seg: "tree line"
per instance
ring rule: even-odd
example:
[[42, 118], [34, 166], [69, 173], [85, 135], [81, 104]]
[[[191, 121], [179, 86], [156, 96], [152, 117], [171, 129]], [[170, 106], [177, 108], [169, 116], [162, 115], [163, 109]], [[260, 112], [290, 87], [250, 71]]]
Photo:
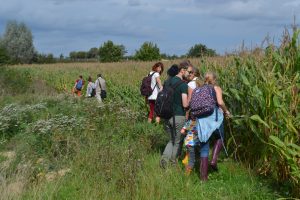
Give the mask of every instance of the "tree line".
[[88, 51], [72, 51], [65, 57], [62, 53], [59, 57], [55, 57], [52, 53], [47, 54], [39, 53], [35, 48], [33, 42], [33, 37], [30, 29], [23, 22], [19, 23], [16, 21], [9, 21], [6, 26], [4, 33], [0, 38], [0, 65], [7, 64], [32, 63], [44, 63], [67, 62], [79, 62], [88, 61], [95, 62], [93, 61], [102, 62], [118, 62], [124, 60], [131, 60], [148, 61], [164, 59], [173, 59], [185, 57], [191, 57], [214, 56], [216, 55], [216, 51], [207, 47], [203, 44], [197, 44], [190, 48], [187, 54], [179, 56], [177, 55], [168, 55], [160, 52], [158, 45], [152, 42], [144, 42], [139, 49], [135, 51], [134, 55], [126, 56], [127, 51], [125, 46], [121, 44], [115, 44], [113, 41], [109, 40], [103, 43], [99, 48], [93, 47]]

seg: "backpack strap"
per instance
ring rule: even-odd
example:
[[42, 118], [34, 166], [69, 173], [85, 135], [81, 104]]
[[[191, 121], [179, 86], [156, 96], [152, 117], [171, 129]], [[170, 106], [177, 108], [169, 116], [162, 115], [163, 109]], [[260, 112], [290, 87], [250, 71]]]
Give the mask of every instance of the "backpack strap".
[[[175, 115], [173, 114], [172, 118], [173, 122], [172, 129], [172, 134], [171, 136], [173, 146], [175, 144], [176, 132], [175, 119]], [[177, 81], [179, 82], [175, 82], [177, 83], [172, 86], [171, 84], [170, 87], [172, 87], [175, 91], [175, 87], [176, 89], [180, 84], [185, 83], [181, 80]]]
[[102, 86], [101, 86], [99, 78], [96, 80], [98, 80], [98, 84], [100, 88], [100, 90], [102, 90]]
[[[153, 72], [151, 75], [149, 72], [148, 77], [150, 76], [151, 77], [157, 72]], [[153, 89], [152, 90], [152, 91], [151, 96], [154, 90], [157, 85], [157, 80], [156, 83]]]
[[214, 99], [216, 102], [216, 104], [215, 108], [216, 114], [215, 121], [218, 121], [218, 109], [219, 107], [217, 103], [216, 91], [215, 90], [213, 85], [211, 88], [211, 94]]
[[185, 83], [181, 80], [177, 81], [179, 82], [175, 82], [177, 83], [172, 86], [173, 85], [169, 85], [174, 89], [177, 88], [180, 84]]
[[175, 115], [172, 116], [173, 123], [172, 128], [172, 132], [171, 136], [173, 147], [175, 144], [176, 131], [175, 120]]

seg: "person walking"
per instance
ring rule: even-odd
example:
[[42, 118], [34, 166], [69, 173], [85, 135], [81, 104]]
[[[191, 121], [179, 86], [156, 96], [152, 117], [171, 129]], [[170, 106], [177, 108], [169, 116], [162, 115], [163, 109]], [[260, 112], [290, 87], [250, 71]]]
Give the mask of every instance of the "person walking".
[[[181, 132], [185, 137], [184, 145], [185, 145], [187, 151], [185, 156], [182, 162], [185, 166], [185, 171], [188, 176], [191, 172], [194, 166], [195, 162], [196, 148], [197, 144], [198, 144], [196, 127], [195, 125], [195, 121], [190, 121], [190, 117], [189, 112], [188, 110], [186, 113], [186, 119], [189, 120], [184, 127]], [[189, 65], [187, 69], [188, 77], [187, 75], [188, 87], [188, 103], [190, 102], [191, 96], [194, 89], [198, 86], [201, 86], [199, 85], [200, 81], [199, 78], [200, 74], [199, 69], [194, 66], [189, 62]]]
[[197, 80], [200, 81], [199, 79], [200, 75], [199, 69], [191, 65], [189, 65], [187, 70], [188, 74], [187, 78], [188, 82], [188, 102], [190, 101], [193, 90], [197, 87]]
[[[214, 146], [213, 152], [212, 159], [210, 164], [214, 170], [217, 170], [217, 160], [221, 149], [224, 144], [224, 131], [223, 124], [224, 114], [226, 118], [231, 116], [230, 112], [225, 105], [222, 95], [222, 90], [216, 83], [217, 78], [215, 73], [210, 72], [205, 74], [204, 83], [201, 87], [211, 88], [209, 90], [216, 103], [213, 110], [213, 113], [207, 116], [195, 116], [192, 108], [191, 111], [192, 118], [196, 119], [196, 123], [199, 141], [200, 141], [200, 176], [202, 181], [208, 181], [208, 165], [209, 147], [209, 143], [212, 137], [210, 136], [214, 135], [218, 138]], [[193, 102], [193, 96], [190, 103], [190, 106]], [[195, 92], [199, 91], [198, 88], [194, 90]], [[205, 94], [200, 92], [199, 92], [199, 95]]]
[[99, 104], [103, 104], [103, 100], [106, 96], [106, 82], [102, 76], [102, 74], [98, 74], [97, 76], [97, 80], [95, 81], [96, 95], [95, 95]]
[[94, 97], [95, 95], [95, 85], [92, 81], [91, 75], [90, 77], [89, 75], [88, 82], [86, 93], [86, 97]]
[[81, 76], [80, 74], [79, 79], [76, 80], [74, 86], [72, 90], [74, 95], [78, 94], [77, 95], [79, 98], [81, 95], [81, 91], [84, 85], [84, 82], [82, 74]]
[[[155, 112], [154, 111], [155, 106], [155, 102], [157, 98], [158, 92], [162, 90], [163, 88], [162, 83], [160, 77], [164, 70], [164, 66], [163, 63], [159, 62], [153, 65], [152, 70], [149, 74], [149, 76], [153, 76], [151, 78], [151, 82], [152, 94], [147, 98], [149, 106], [148, 122], [151, 123], [154, 117]], [[156, 116], [155, 120], [157, 124], [158, 123], [160, 122], [160, 117]]]
[[168, 78], [167, 78], [166, 82], [167, 82], [172, 78], [177, 75], [179, 71], [177, 70], [179, 70], [178, 67], [180, 67], [176, 64], [173, 64], [167, 71]]
[[[166, 131], [170, 134], [170, 139], [165, 148], [161, 157], [160, 164], [161, 168], [166, 168], [169, 163], [176, 164], [179, 153], [181, 143], [183, 139], [182, 135], [180, 131], [183, 126], [185, 122], [185, 114], [186, 114], [185, 110], [188, 106], [187, 98], [188, 88], [187, 84], [182, 80], [187, 77], [187, 66], [183, 65], [179, 65], [178, 70], [178, 74], [172, 78], [167, 81], [164, 85], [169, 87], [176, 86], [174, 89], [173, 102], [173, 111], [174, 117], [166, 121], [165, 126]], [[175, 138], [172, 138], [172, 133], [176, 132], [175, 133]]]

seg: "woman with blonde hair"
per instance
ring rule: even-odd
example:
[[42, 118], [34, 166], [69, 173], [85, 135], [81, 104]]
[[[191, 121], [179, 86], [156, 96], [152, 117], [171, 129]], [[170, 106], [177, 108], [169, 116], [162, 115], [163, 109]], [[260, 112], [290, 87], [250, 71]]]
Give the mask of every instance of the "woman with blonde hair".
[[[217, 78], [216, 74], [212, 72], [209, 72], [205, 74], [204, 81], [204, 85], [209, 85], [213, 86], [213, 91], [215, 92], [217, 105], [218, 108], [211, 117], [213, 118], [211, 119], [210, 120], [208, 116], [207, 118], [207, 122], [206, 120], [201, 120], [205, 123], [214, 123], [208, 121], [212, 120], [215, 122], [220, 122], [218, 127], [217, 125], [215, 129], [212, 134], [218, 139], [215, 142], [212, 153], [212, 159], [210, 163], [211, 169], [215, 171], [218, 171], [217, 164], [218, 155], [219, 155], [221, 149], [224, 144], [224, 127], [223, 122], [224, 116], [223, 118], [224, 114], [226, 118], [230, 117], [230, 113], [225, 104], [223, 100], [222, 91], [221, 87], [217, 85], [217, 81], [216, 83]], [[202, 170], [201, 175], [201, 176], [203, 180], [207, 180], [208, 161], [209, 145], [209, 140], [203, 144], [203, 147], [201, 144], [201, 150], [200, 156], [201, 154], [201, 159], [200, 170]], [[204, 129], [204, 127], [198, 127], [198, 131], [202, 129]], [[213, 115], [215, 114], [216, 116]]]
[[[198, 87], [194, 90], [190, 101], [191, 113], [191, 120], [196, 122], [189, 124], [195, 124], [198, 135], [198, 139], [200, 144], [200, 155], [201, 159], [200, 164], [200, 173], [202, 182], [208, 180], [208, 166], [209, 144], [210, 139], [212, 135], [216, 135], [217, 139], [214, 146], [212, 158], [210, 165], [213, 171], [218, 171], [217, 162], [218, 156], [223, 144], [224, 134], [223, 122], [224, 116], [229, 117], [230, 113], [225, 105], [222, 95], [222, 90], [216, 83], [217, 77], [215, 73], [209, 72], [204, 75], [204, 80], [200, 87]], [[190, 158], [194, 160], [194, 156]], [[189, 127], [190, 130], [194, 127]]]

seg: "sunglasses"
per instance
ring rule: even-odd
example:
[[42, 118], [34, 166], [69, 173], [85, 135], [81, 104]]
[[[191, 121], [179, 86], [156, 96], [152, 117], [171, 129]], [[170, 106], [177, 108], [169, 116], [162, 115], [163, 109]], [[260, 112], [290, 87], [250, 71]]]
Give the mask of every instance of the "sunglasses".
[[190, 74], [193, 74], [193, 71], [186, 71]]

